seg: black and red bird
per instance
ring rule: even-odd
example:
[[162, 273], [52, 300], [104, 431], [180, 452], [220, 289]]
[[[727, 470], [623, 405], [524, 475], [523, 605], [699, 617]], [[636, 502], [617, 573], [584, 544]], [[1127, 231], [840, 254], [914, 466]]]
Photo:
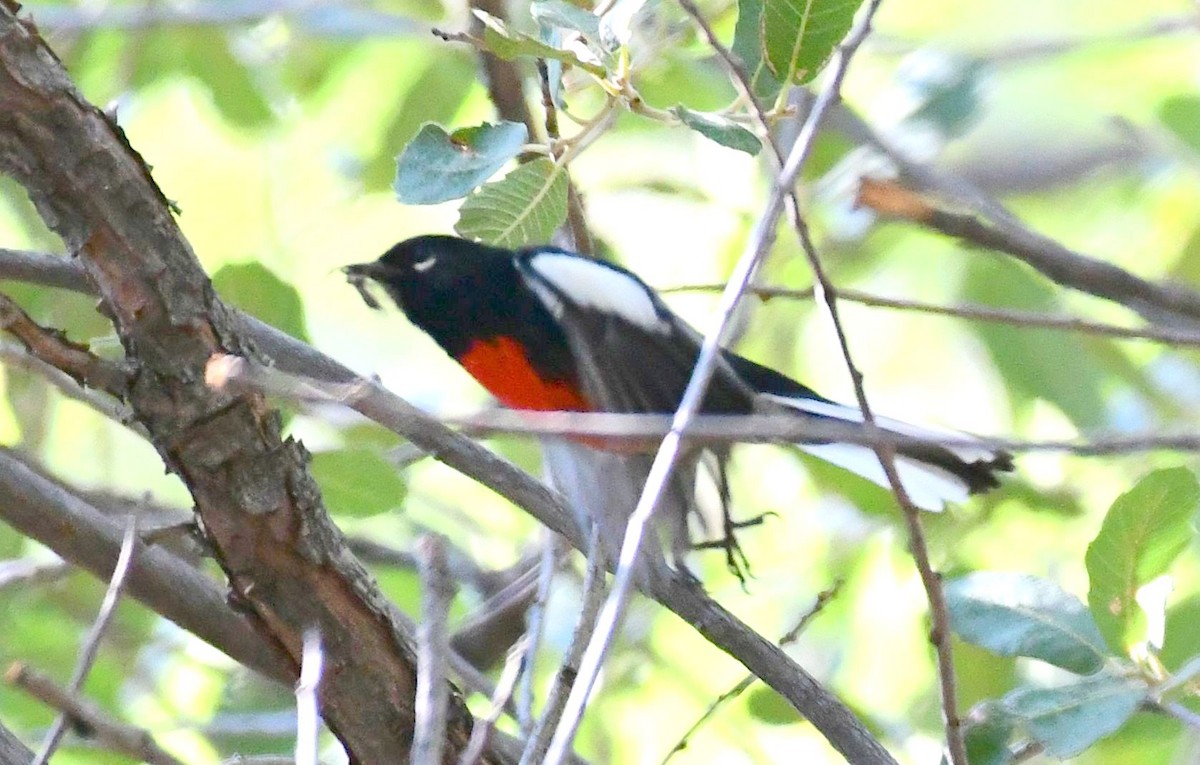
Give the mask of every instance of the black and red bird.
[[[399, 242], [375, 262], [346, 267], [349, 279], [362, 290], [363, 279], [377, 281], [409, 318], [506, 406], [524, 410], [598, 411], [624, 413], [674, 413], [692, 374], [703, 338], [672, 311], [656, 292], [630, 271], [606, 262], [548, 246], [514, 251], [435, 234]], [[961, 436], [877, 416], [876, 425], [900, 436], [895, 467], [915, 505], [932, 511], [998, 485], [995, 472], [1012, 470], [1011, 455], [979, 445], [942, 447], [919, 440]], [[608, 453], [591, 445], [547, 439], [544, 443], [550, 476], [584, 518], [602, 519], [609, 545], [619, 544], [624, 517], [632, 510], [650, 455]], [[774, 413], [860, 425], [861, 410], [831, 401], [786, 376], [725, 349], [701, 406], [704, 414]], [[874, 450], [860, 444], [798, 443], [800, 449], [887, 488], [888, 481]], [[687, 546], [687, 515], [694, 507], [695, 459], [682, 470], [670, 489], [680, 509], [670, 514], [676, 554]]]

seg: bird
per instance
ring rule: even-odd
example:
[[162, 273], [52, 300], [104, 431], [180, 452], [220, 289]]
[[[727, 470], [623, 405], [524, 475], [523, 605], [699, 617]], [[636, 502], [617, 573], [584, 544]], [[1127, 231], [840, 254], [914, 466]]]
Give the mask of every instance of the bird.
[[[631, 271], [607, 261], [551, 246], [532, 246], [514, 250], [446, 235], [422, 235], [399, 242], [374, 261], [345, 267], [343, 271], [371, 308], [382, 308], [365, 285], [377, 283], [401, 311], [502, 404], [515, 410], [671, 414], [677, 409], [699, 355], [703, 336], [670, 309], [658, 293]], [[610, 557], [619, 547], [624, 524], [636, 501], [653, 455], [587, 437], [574, 439], [543, 439], [544, 460], [551, 483], [566, 496], [584, 533], [595, 526]], [[895, 468], [914, 506], [933, 512], [1000, 485], [997, 474], [1013, 470], [1012, 456], [953, 431], [920, 427], [886, 417], [874, 417], [875, 426], [895, 437]], [[659, 513], [676, 563], [695, 546], [723, 546], [730, 569], [739, 570], [734, 530], [757, 521], [738, 523], [731, 519], [725, 469], [729, 448], [709, 446], [680, 463]], [[835, 402], [777, 371], [722, 348], [699, 412], [728, 415], [763, 413], [866, 428], [860, 408]], [[716, 544], [693, 544], [687, 518], [696, 511], [695, 481], [699, 464], [710, 466], [724, 507], [724, 537]], [[874, 449], [861, 444], [814, 440], [796, 444], [802, 450], [886, 488], [890, 483]], [[953, 446], [936, 444], [954, 438]]]

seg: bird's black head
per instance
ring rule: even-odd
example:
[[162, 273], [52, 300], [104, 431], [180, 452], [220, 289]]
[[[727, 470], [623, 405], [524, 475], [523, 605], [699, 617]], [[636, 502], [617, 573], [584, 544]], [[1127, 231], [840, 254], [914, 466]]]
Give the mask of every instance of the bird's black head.
[[426, 235], [405, 240], [395, 245], [376, 261], [348, 266], [343, 269], [350, 283], [358, 289], [365, 302], [374, 309], [380, 307], [367, 289], [365, 282], [371, 280], [381, 285], [399, 307], [414, 318], [413, 313], [431, 302], [441, 302], [456, 292], [470, 292], [500, 260], [508, 262], [512, 256], [510, 252], [450, 236]]

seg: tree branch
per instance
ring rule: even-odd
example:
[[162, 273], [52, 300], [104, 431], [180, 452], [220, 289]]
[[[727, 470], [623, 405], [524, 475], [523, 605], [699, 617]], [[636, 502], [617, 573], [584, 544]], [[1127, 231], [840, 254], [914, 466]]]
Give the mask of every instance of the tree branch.
[[[32, 28], [18, 19], [10, 0], [0, 1], [0, 169], [24, 185], [40, 214], [78, 256], [101, 295], [132, 364], [138, 369], [128, 400], [170, 469], [181, 476], [191, 493], [215, 553], [235, 592], [259, 617], [258, 625], [298, 662], [304, 628], [319, 628], [328, 649], [328, 668], [321, 688], [324, 717], [358, 763], [389, 763], [407, 755], [414, 727], [415, 663], [410, 636], [404, 635], [368, 574], [352, 556], [321, 506], [319, 491], [306, 470], [307, 455], [299, 444], [281, 439], [278, 417], [257, 395], [231, 396], [205, 386], [202, 371], [209, 356], [219, 352], [255, 353], [237, 335], [235, 322], [218, 298], [170, 214], [169, 205], [118, 128], [74, 89], [60, 63]], [[472, 721], [460, 697], [455, 697], [448, 727], [449, 751], [457, 751], [468, 739]]]

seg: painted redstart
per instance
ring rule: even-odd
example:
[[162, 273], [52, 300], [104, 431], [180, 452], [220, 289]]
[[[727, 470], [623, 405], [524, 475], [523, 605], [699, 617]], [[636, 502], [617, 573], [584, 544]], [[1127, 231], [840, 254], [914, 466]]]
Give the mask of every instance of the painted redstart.
[[[656, 292], [630, 271], [613, 264], [552, 247], [535, 247], [514, 251], [435, 234], [399, 242], [375, 262], [345, 267], [349, 279], [373, 308], [378, 306], [362, 284], [367, 278], [379, 284], [417, 327], [424, 331], [505, 406], [523, 410], [673, 414], [693, 371], [702, 337], [666, 306]], [[610, 554], [619, 547], [625, 520], [637, 499], [652, 456], [599, 445], [593, 440], [543, 439], [547, 471], [554, 485], [566, 495], [585, 531], [594, 522]], [[1011, 455], [979, 444], [943, 446], [920, 441], [962, 437], [958, 433], [923, 428], [877, 416], [875, 424], [897, 436], [895, 465], [912, 503], [930, 511], [999, 485], [995, 473], [1013, 469]], [[862, 425], [860, 409], [831, 401], [783, 374], [724, 350], [701, 407], [704, 414], [769, 413]], [[728, 496], [724, 478], [725, 449], [711, 449], [681, 463], [660, 510], [677, 559], [689, 548], [688, 515], [695, 510], [696, 467], [706, 456], [724, 503]], [[889, 482], [873, 449], [856, 443], [797, 443], [800, 449], [887, 488]], [[724, 547], [735, 570], [733, 528], [726, 503]]]

